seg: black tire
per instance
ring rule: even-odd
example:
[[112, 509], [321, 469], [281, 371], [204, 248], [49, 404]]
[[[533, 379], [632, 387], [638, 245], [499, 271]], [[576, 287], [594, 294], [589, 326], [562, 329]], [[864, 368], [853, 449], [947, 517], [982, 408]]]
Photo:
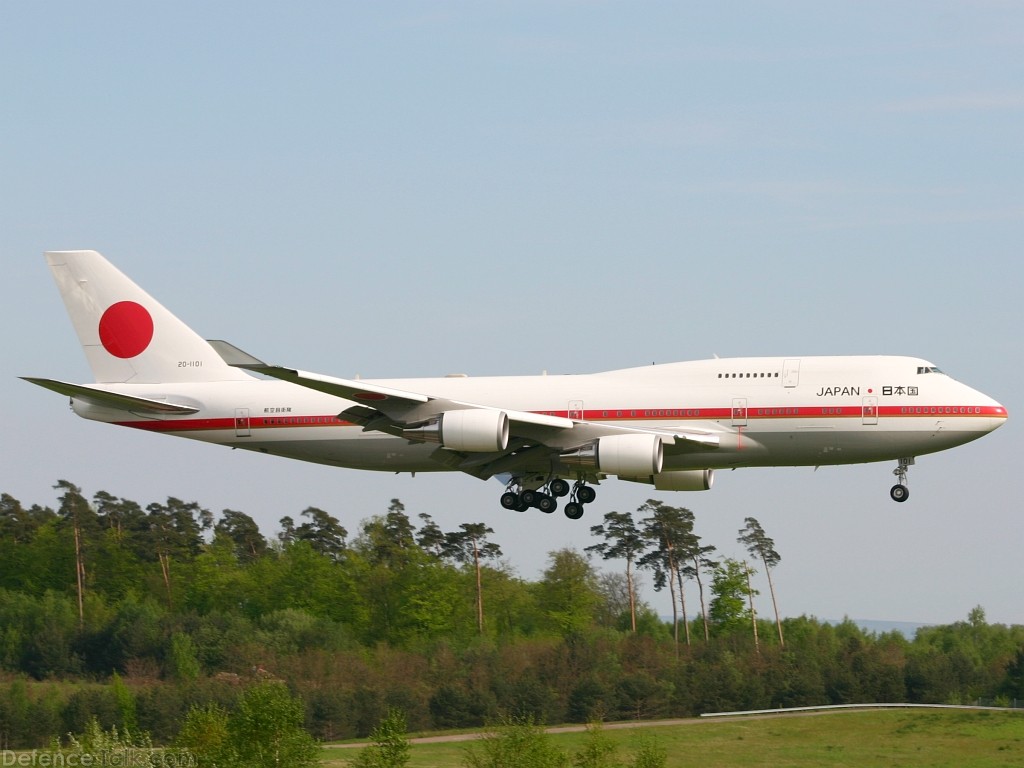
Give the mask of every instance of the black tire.
[[552, 513], [557, 509], [558, 503], [554, 497], [546, 494], [539, 494], [536, 503], [536, 507], [542, 512], [548, 514]]
[[502, 494], [500, 501], [502, 507], [509, 510], [513, 510], [516, 509], [519, 503], [519, 496], [515, 493], [510, 491]]
[[552, 495], [557, 498], [559, 497], [563, 497], [569, 494], [570, 490], [570, 485], [566, 480], [559, 478], [551, 481], [549, 488]]
[[893, 500], [900, 503], [905, 502], [909, 497], [909, 490], [905, 485], [897, 484], [892, 487], [890, 491], [890, 495]]
[[575, 502], [569, 502], [564, 509], [564, 513], [566, 517], [573, 520], [577, 520], [581, 518], [584, 512], [583, 505]]
[[538, 498], [540, 495], [536, 490], [525, 490], [520, 493], [520, 499], [522, 503], [528, 506], [536, 506]]
[[590, 486], [581, 486], [577, 492], [577, 499], [582, 504], [588, 504], [593, 502], [596, 498], [596, 491]]

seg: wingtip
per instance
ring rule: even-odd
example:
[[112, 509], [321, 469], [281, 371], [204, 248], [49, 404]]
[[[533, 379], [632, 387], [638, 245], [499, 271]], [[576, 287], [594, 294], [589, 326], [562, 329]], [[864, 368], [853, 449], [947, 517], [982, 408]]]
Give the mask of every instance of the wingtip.
[[268, 367], [265, 362], [245, 352], [239, 348], [223, 340], [207, 340], [210, 345], [228, 365], [236, 368], [257, 370]]

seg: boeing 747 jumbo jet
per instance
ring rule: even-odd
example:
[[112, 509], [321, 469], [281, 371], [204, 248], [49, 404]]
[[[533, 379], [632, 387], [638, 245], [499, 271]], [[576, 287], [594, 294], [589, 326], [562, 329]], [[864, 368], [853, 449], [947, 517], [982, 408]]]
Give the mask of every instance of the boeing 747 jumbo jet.
[[945, 375], [928, 360], [893, 356], [774, 357], [715, 359], [648, 366], [583, 375], [347, 380], [268, 364], [223, 341], [205, 341], [95, 251], [58, 251], [45, 254], [95, 378], [94, 384], [76, 384], [36, 377], [25, 380], [69, 397], [72, 410], [83, 418], [339, 467], [398, 472], [459, 471], [482, 479], [499, 478], [505, 486], [499, 502], [507, 509], [554, 511], [565, 496], [564, 514], [576, 520], [596, 497], [594, 486], [611, 475], [664, 490], [690, 491], [711, 489], [714, 470], [761, 466], [811, 466], [896, 461], [892, 500], [907, 501], [907, 471], [915, 457], [962, 445], [998, 428], [1007, 420], [1007, 410], [993, 399]]

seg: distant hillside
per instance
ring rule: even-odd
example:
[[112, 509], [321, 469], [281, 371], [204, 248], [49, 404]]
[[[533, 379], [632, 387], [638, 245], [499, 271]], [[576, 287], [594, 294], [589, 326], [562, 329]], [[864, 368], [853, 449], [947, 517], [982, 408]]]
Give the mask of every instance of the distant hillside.
[[[927, 623], [904, 622], [860, 619], [849, 619], [866, 632], [881, 634], [896, 631], [901, 633], [910, 640], [913, 640], [918, 629], [924, 627], [935, 626]], [[842, 623], [842, 620], [825, 620], [831, 624], [837, 624]]]
[[[925, 627], [935, 626], [935, 624], [925, 623], [859, 619], [848, 619], [867, 633], [882, 634], [895, 631], [901, 633], [909, 640], [913, 640], [918, 629]], [[832, 625], [838, 625], [847, 619], [819, 619], [812, 617], [819, 622]], [[671, 624], [672, 616], [660, 616], [659, 618], [666, 623]]]

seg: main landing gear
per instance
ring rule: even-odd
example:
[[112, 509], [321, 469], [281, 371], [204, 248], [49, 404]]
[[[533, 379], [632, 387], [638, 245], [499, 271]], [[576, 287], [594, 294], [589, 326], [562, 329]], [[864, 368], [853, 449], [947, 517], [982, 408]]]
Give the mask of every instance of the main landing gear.
[[571, 519], [579, 519], [583, 514], [583, 505], [590, 503], [596, 498], [596, 490], [580, 481], [576, 482], [571, 489], [569, 483], [561, 478], [556, 478], [536, 489], [522, 488], [519, 479], [513, 479], [508, 485], [500, 500], [503, 508], [522, 512], [532, 507], [549, 514], [558, 508], [558, 498], [569, 496], [571, 500], [565, 505], [564, 514]]
[[915, 463], [914, 457], [898, 459], [898, 467], [892, 472], [898, 479], [897, 484], [892, 487], [890, 491], [890, 495], [893, 500], [901, 503], [906, 501], [909, 497], [909, 490], [907, 486], [907, 481], [908, 467]]

